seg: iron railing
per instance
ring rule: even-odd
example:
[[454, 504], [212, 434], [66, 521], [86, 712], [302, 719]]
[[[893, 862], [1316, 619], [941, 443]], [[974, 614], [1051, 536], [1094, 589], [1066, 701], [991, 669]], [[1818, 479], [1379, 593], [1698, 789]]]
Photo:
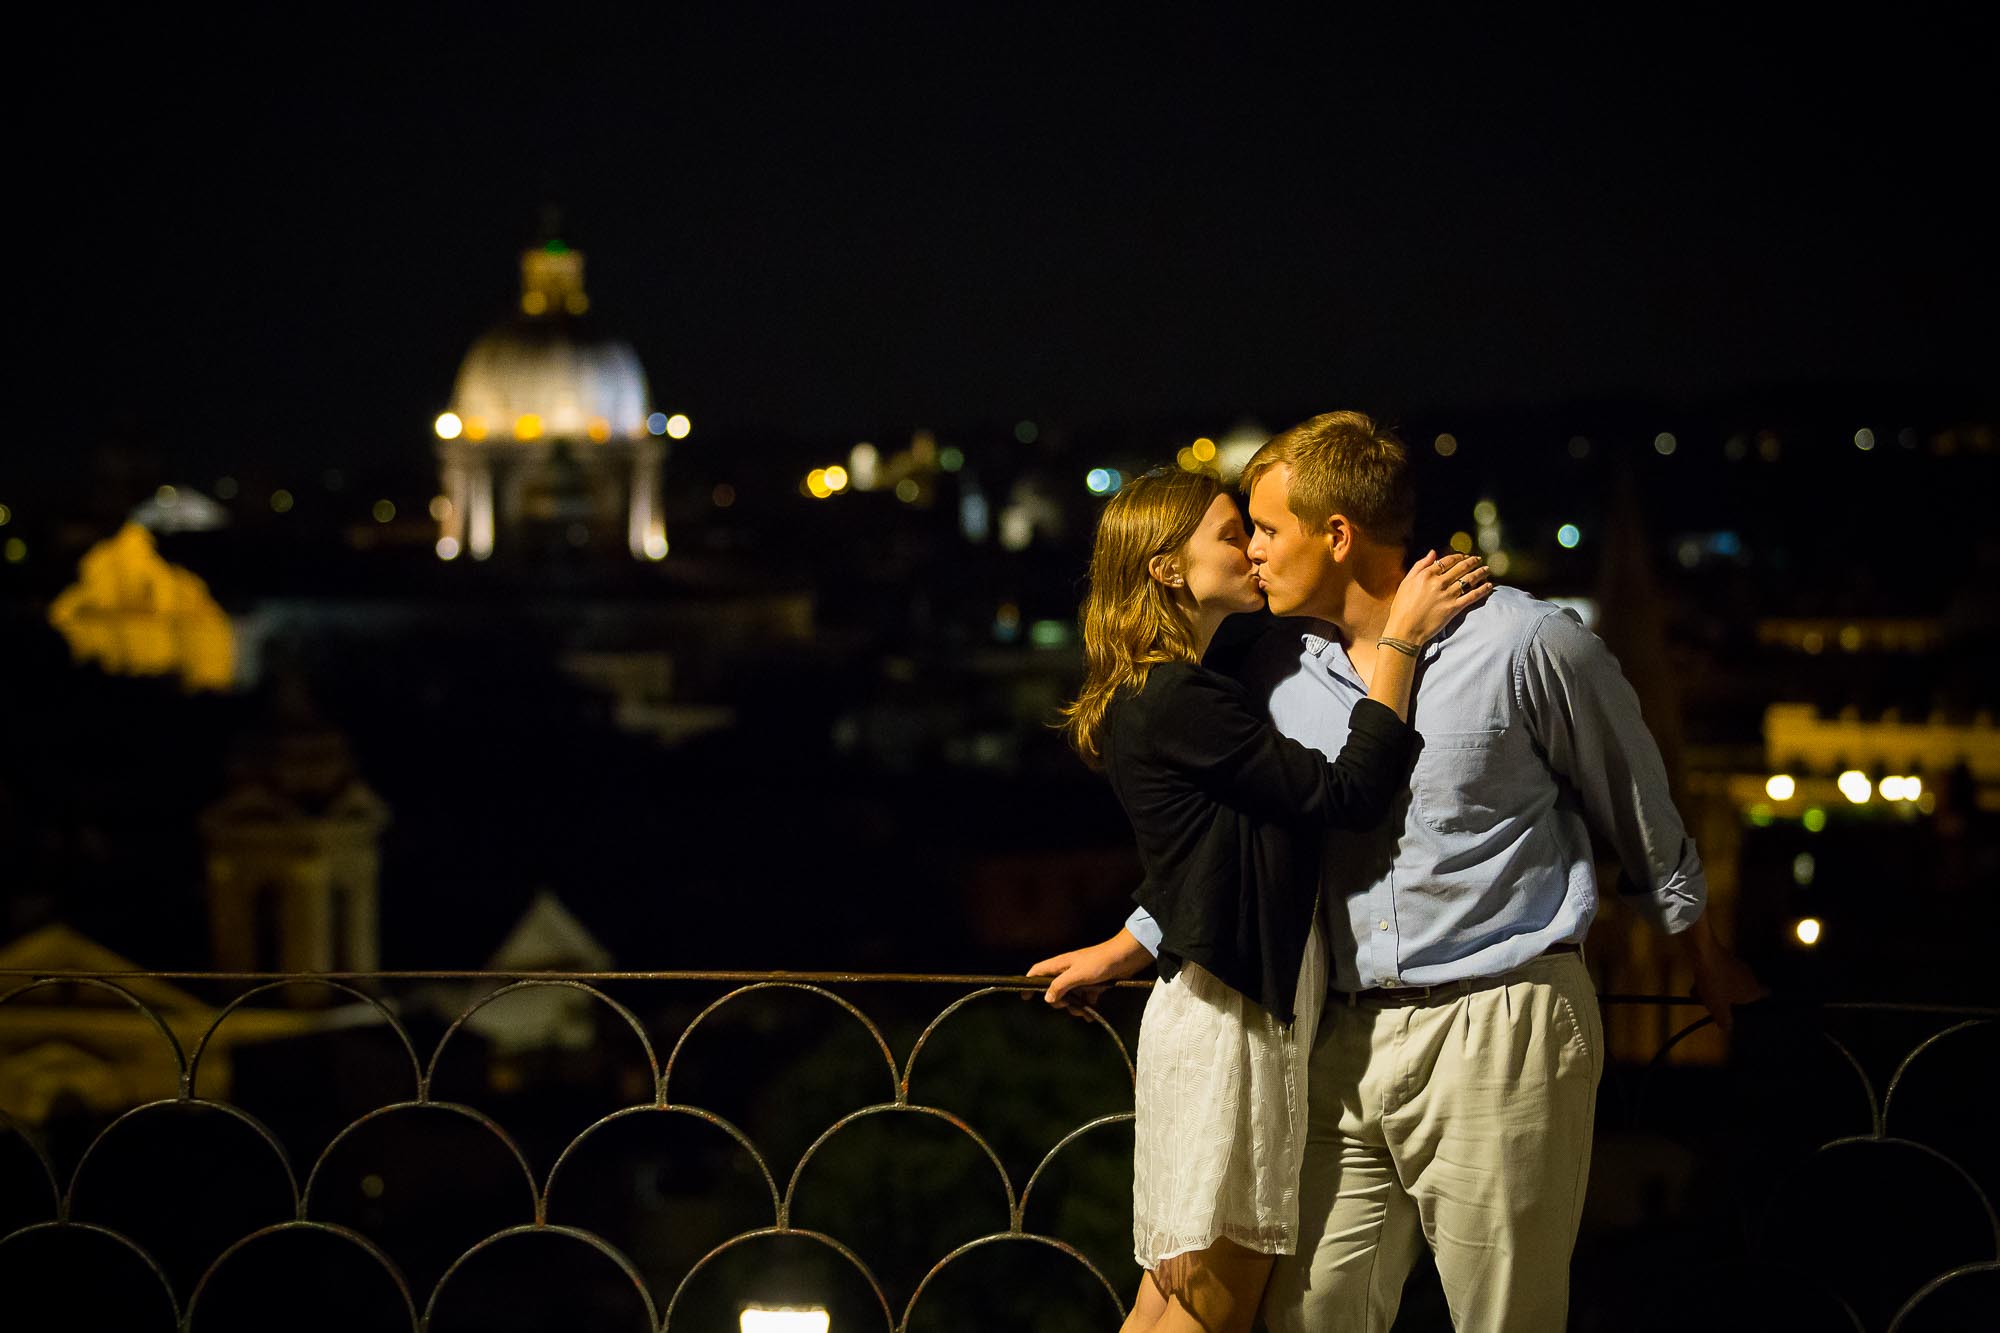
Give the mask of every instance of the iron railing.
[[[399, 972], [300, 974], [137, 972], [0, 974], [0, 1113], [0, 1318], [20, 1329], [456, 1328], [731, 1329], [748, 1302], [827, 1308], [835, 1329], [1114, 1328], [1138, 1275], [1128, 1256], [1131, 1048], [1143, 983], [1122, 984], [1079, 1024], [1029, 999], [1040, 984], [1017, 977], [765, 972]], [[1619, 1287], [1617, 1250], [1665, 1239], [1702, 1211], [1700, 1179], [1728, 1178], [1727, 1242], [1696, 1261], [1721, 1305], [1789, 1310], [1790, 1326], [1918, 1333], [1992, 1298], [2000, 1263], [1993, 1134], [1966, 1094], [1990, 1074], [2000, 1009], [1847, 1003], [1744, 1022], [1729, 1066], [1686, 1070], [1669, 1056], [1709, 1021], [1695, 1016], [1646, 1065], [1614, 1072], [1600, 1106], [1598, 1177], [1627, 1181], [1609, 1244], [1580, 1249], [1575, 1327], [1650, 1327], [1590, 1294]], [[1829, 1229], [1885, 1191], [1902, 1205], [1856, 1245], [1793, 1227]], [[1606, 1006], [1691, 1006], [1680, 997], [1609, 995]], [[1399, 1329], [1441, 1316], [1416, 1293]], [[149, 1091], [134, 1034], [163, 1062]], [[1651, 1273], [1656, 1284], [1687, 1268], [1685, 1255]]]

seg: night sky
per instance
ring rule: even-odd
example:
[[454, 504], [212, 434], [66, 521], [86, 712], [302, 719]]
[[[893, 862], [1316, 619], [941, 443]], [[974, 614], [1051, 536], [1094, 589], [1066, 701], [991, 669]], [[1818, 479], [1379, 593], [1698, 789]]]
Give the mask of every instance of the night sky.
[[37, 378], [66, 441], [139, 443], [192, 466], [253, 453], [335, 460], [429, 459], [427, 433], [469, 340], [512, 308], [517, 250], [535, 239], [545, 205], [561, 206], [565, 239], [587, 252], [595, 315], [637, 345], [661, 406], [693, 414], [700, 443], [772, 433], [855, 437], [925, 425], [1257, 416], [1274, 425], [1334, 405], [1403, 412], [1617, 400], [1692, 404], [1779, 387], [1914, 385], [1952, 412], [1988, 390], [1995, 365], [1990, 21], [1884, 6], [1867, 27], [1579, 10], [1554, 19], [1418, 17], [1311, 25], [1290, 17], [937, 4], [892, 11], [846, 5], [657, 6], [642, 17], [569, 4], [356, 17], [67, 7], [42, 21], [24, 160]]

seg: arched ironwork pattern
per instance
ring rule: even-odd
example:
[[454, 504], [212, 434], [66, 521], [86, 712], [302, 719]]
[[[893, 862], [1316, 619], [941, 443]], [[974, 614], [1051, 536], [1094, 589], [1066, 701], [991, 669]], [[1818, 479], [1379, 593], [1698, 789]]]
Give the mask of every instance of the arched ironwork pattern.
[[[1062, 1207], [1029, 1203], [1043, 1197], [1062, 1205], [1075, 1158], [1104, 1153], [1131, 1118], [1132, 1050], [1116, 1024], [1095, 1009], [1086, 1015], [1090, 1058], [1125, 1100], [1070, 1119], [1028, 1146], [999, 1151], [976, 1105], [946, 1108], [941, 1084], [966, 1067], [965, 1042], [936, 1040], [943, 1029], [1044, 984], [1017, 977], [716, 972], [257, 974], [131, 972], [95, 974], [0, 974], [0, 1002], [109, 994], [173, 1064], [179, 1095], [123, 1108], [64, 1160], [40, 1127], [0, 1113], [0, 1134], [25, 1142], [35, 1162], [14, 1172], [21, 1195], [0, 1218], [29, 1219], [0, 1234], [0, 1247], [66, 1231], [110, 1241], [157, 1277], [173, 1327], [188, 1333], [222, 1270], [255, 1264], [271, 1238], [319, 1234], [363, 1256], [387, 1275], [413, 1327], [422, 1333], [497, 1261], [488, 1252], [523, 1253], [518, 1237], [547, 1237], [588, 1256], [660, 1333], [687, 1311], [690, 1289], [766, 1243], [802, 1244], [867, 1293], [858, 1306], [891, 1333], [905, 1333], [921, 1310], [927, 1327], [945, 1317], [931, 1306], [999, 1249], [1026, 1246], [1048, 1263], [1071, 1265], [1100, 1325], [1125, 1308], [1136, 1269], [1115, 1269], [1060, 1230]], [[273, 1158], [290, 1192], [287, 1219], [270, 1221], [220, 1246], [191, 1280], [157, 1261], [136, 1239], [73, 1213], [80, 1181], [92, 1192], [107, 1188], [104, 1145], [174, 1112], [205, 1112], [229, 1121], [248, 1155]], [[835, 1142], [860, 1125], [928, 1125], [968, 1148], [996, 1229], [962, 1214], [962, 1227], [904, 1275], [876, 1271], [868, 1237], [797, 1224], [793, 1207]], [[553, 990], [580, 995], [603, 1026], [595, 1045], [627, 1052], [620, 1103], [538, 1152], [477, 1091], [442, 1099], [433, 1090], [446, 1046], [498, 1066], [469, 1019], [511, 993]], [[409, 1119], [445, 1117], [484, 1143], [506, 1181], [482, 1181], [491, 1198], [513, 1200], [468, 1247], [450, 1238], [421, 1283], [411, 1281], [410, 1260], [375, 1226], [339, 1220], [321, 1204], [332, 1160]], [[340, 1109], [322, 1143], [287, 1145], [281, 1130], [229, 1098], [227, 1057], [211, 1080], [202, 1070], [224, 1024], [295, 986], [321, 987], [349, 1003], [344, 1024], [388, 1031], [395, 1073], [360, 1088], [330, 1072], [325, 1104], [345, 1108], [365, 1093], [365, 1110]], [[842, 1077], [843, 1113], [797, 1126], [806, 1145], [793, 1161], [775, 1157], [755, 1124], [676, 1095], [676, 1081], [697, 1031], [727, 1077], [734, 1021], [763, 997], [799, 997], [858, 1039], [861, 1063]], [[1911, 1005], [1831, 1005], [1824, 1012], [1860, 1019], [1891, 1014], [1926, 1028], [1901, 1048], [1881, 1085], [1857, 1051], [1829, 1030], [1809, 1035], [1831, 1047], [1830, 1068], [1853, 1074], [1855, 1121], [1866, 1107], [1866, 1130], [1811, 1145], [1813, 1160], [1866, 1143], [1921, 1156], [1977, 1201], [1975, 1250], [2000, 1264], [2000, 1223], [1989, 1180], [1903, 1128], [1899, 1093], [1920, 1075], [1986, 1038], [2000, 1011]], [[582, 1226], [593, 1170], [620, 1169], [639, 1191], [664, 1189], [645, 1172], [679, 1170], [686, 1164], [626, 1165], [610, 1144], [633, 1133], [658, 1145], [680, 1132], [706, 1137], [710, 1179], [749, 1195], [732, 1201], [742, 1216], [673, 1260]], [[1887, 1307], [1913, 1326], [1923, 1309], [1990, 1277], [1991, 1263], [1960, 1259]], [[184, 1045], [188, 1014], [161, 1014], [132, 982], [163, 979], [215, 999], [200, 1036]], [[1628, 1084], [1625, 1123], [1642, 1125], [1649, 1088], [1678, 1045], [1709, 1022], [1704, 1016], [1682, 1025]], [[424, 1022], [419, 996], [437, 996], [441, 983], [469, 983], [453, 1009]], [[1066, 1024], [1072, 1020], [1038, 1005], [1015, 1008], [1014, 1022]], [[887, 1022], [856, 996], [895, 994], [901, 1018]], [[1606, 1003], [1685, 1007], [1680, 997], [1605, 996]], [[551, 1096], [565, 1090], [559, 1060], [536, 1075]], [[794, 1108], [788, 1097], [773, 1097], [759, 1114]], [[405, 1204], [370, 1201], [382, 1217]], [[561, 1180], [562, 1222], [550, 1217]], [[1094, 1189], [1116, 1193], [1100, 1171]], [[1114, 1212], [1123, 1200], [1095, 1200]]]

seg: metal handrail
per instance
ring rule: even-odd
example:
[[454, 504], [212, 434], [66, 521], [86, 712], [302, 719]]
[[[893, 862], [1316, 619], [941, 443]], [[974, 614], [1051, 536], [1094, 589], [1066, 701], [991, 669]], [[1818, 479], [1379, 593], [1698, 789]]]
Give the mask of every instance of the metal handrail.
[[[1048, 979], [1008, 975], [761, 970], [436, 970], [281, 972], [138, 969], [103, 971], [0, 969], [0, 1011], [25, 996], [73, 985], [114, 997], [164, 1039], [174, 1058], [177, 1094], [129, 1108], [98, 1131], [63, 1184], [49, 1154], [29, 1130], [0, 1115], [0, 1136], [17, 1133], [35, 1153], [53, 1194], [53, 1214], [0, 1235], [0, 1261], [14, 1242], [71, 1231], [106, 1236], [141, 1259], [168, 1292], [176, 1327], [188, 1333], [197, 1306], [226, 1275], [274, 1235], [310, 1233], [344, 1244], [384, 1268], [417, 1330], [428, 1330], [441, 1298], [477, 1255], [524, 1234], [552, 1237], [583, 1245], [611, 1262], [635, 1287], [650, 1330], [666, 1333], [693, 1278], [728, 1252], [777, 1236], [825, 1248], [864, 1277], [891, 1333], [903, 1333], [941, 1273], [966, 1255], [993, 1245], [1025, 1242], [1073, 1261], [1106, 1297], [1105, 1315], [1125, 1312], [1117, 1286], [1099, 1263], [1066, 1238], [1029, 1229], [1027, 1199], [1053, 1163], [1096, 1131], [1131, 1121], [1130, 1111], [1092, 1115], [1065, 1133], [1027, 1169], [1012, 1173], [985, 1133], [959, 1113], [911, 1097], [912, 1074], [938, 1029], [987, 996], [1043, 989]], [[771, 1202], [771, 1222], [728, 1237], [697, 1260], [671, 1288], [650, 1287], [633, 1259], [601, 1236], [549, 1220], [552, 1189], [575, 1153], [597, 1130], [647, 1110], [690, 1116], [725, 1134], [753, 1163]], [[200, 1108], [241, 1124], [276, 1157], [290, 1183], [292, 1217], [259, 1228], [227, 1245], [183, 1291], [137, 1239], [76, 1215], [77, 1191], [107, 1137], [172, 1107]], [[547, 989], [572, 991], [603, 1008], [638, 1040], [650, 1084], [647, 1097], [599, 1117], [570, 1139], [538, 1178], [520, 1145], [498, 1121], [475, 1106], [435, 1098], [432, 1086], [444, 1049], [480, 1009], [509, 992]], [[975, 1236], [938, 1257], [900, 1303], [851, 1243], [794, 1222], [799, 1185], [822, 1148], [851, 1126], [872, 1117], [914, 1115], [964, 1137], [997, 1175], [1006, 1229]], [[415, 1096], [394, 1095], [336, 1131], [305, 1172], [295, 1171], [278, 1136], [247, 1110], [200, 1094], [196, 1083], [212, 1036], [253, 999], [288, 986], [321, 986], [372, 1008], [410, 1060]], [[328, 1162], [361, 1126], [414, 1112], [444, 1113], [482, 1129], [526, 1182], [532, 1219], [496, 1230], [456, 1256], [424, 1295], [412, 1284], [396, 1258], [362, 1231], [315, 1216], [315, 1186]], [[672, 1099], [673, 1078], [690, 1035], [725, 1007], [766, 991], [810, 996], [860, 1025], [884, 1063], [886, 1097], [855, 1106], [814, 1136], [786, 1175], [773, 1169], [773, 1158], [747, 1131], [711, 1109]], [[1819, 1005], [1827, 1013], [1912, 1016], [1956, 1020], [1911, 1045], [1879, 1096], [1868, 1072], [1838, 1040], [1826, 1036], [1860, 1080], [1869, 1105], [1869, 1134], [1835, 1139], [1820, 1150], [1874, 1142], [1911, 1147], [1958, 1173], [1991, 1222], [1996, 1256], [2000, 1256], [2000, 1218], [1976, 1179], [1937, 1149], [1888, 1134], [1887, 1109], [1910, 1069], [1952, 1037], [2000, 1020], [2000, 1009], [1954, 1004], [1850, 1001]], [[879, 985], [952, 987], [958, 992], [923, 1025], [900, 1064], [882, 1026], [840, 989]], [[464, 997], [424, 1061], [396, 1004], [367, 992], [405, 982], [483, 982], [478, 994]], [[598, 987], [612, 983], [721, 985], [725, 991], [685, 1019], [673, 1041], [657, 1040], [634, 1011]], [[217, 1004], [198, 1040], [186, 1048], [165, 1016], [178, 1011], [148, 1003], [128, 983], [152, 981], [240, 987], [233, 999]], [[1600, 996], [1602, 1004], [1698, 1009], [1691, 996], [1612, 994]], [[1133, 1078], [1132, 1053], [1116, 1028], [1093, 1009], [1084, 1011], [1116, 1051], [1120, 1077]], [[1713, 1021], [1705, 1014], [1681, 1026], [1659, 1049], [1648, 1069], [1660, 1067], [1680, 1043]], [[1123, 981], [1117, 991], [1145, 991], [1151, 982]]]

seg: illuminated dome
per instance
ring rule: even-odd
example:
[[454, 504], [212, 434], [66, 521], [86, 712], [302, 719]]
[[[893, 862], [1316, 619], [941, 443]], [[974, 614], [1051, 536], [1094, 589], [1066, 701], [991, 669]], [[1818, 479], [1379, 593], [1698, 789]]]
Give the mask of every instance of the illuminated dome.
[[634, 440], [647, 436], [651, 407], [644, 369], [629, 344], [592, 335], [586, 315], [589, 303], [583, 289], [583, 256], [557, 240], [523, 254], [521, 316], [477, 339], [459, 369], [449, 412], [439, 420], [439, 435], [473, 440]]
[[588, 327], [582, 256], [555, 239], [522, 254], [520, 316], [475, 341], [461, 366], [448, 410], [435, 419], [441, 491], [431, 509], [439, 525], [438, 558], [485, 560], [501, 548], [532, 560], [624, 548], [637, 560], [660, 561], [669, 552], [660, 489], [669, 442], [689, 434], [687, 417], [653, 412], [643, 368], [629, 345], [596, 335]]

